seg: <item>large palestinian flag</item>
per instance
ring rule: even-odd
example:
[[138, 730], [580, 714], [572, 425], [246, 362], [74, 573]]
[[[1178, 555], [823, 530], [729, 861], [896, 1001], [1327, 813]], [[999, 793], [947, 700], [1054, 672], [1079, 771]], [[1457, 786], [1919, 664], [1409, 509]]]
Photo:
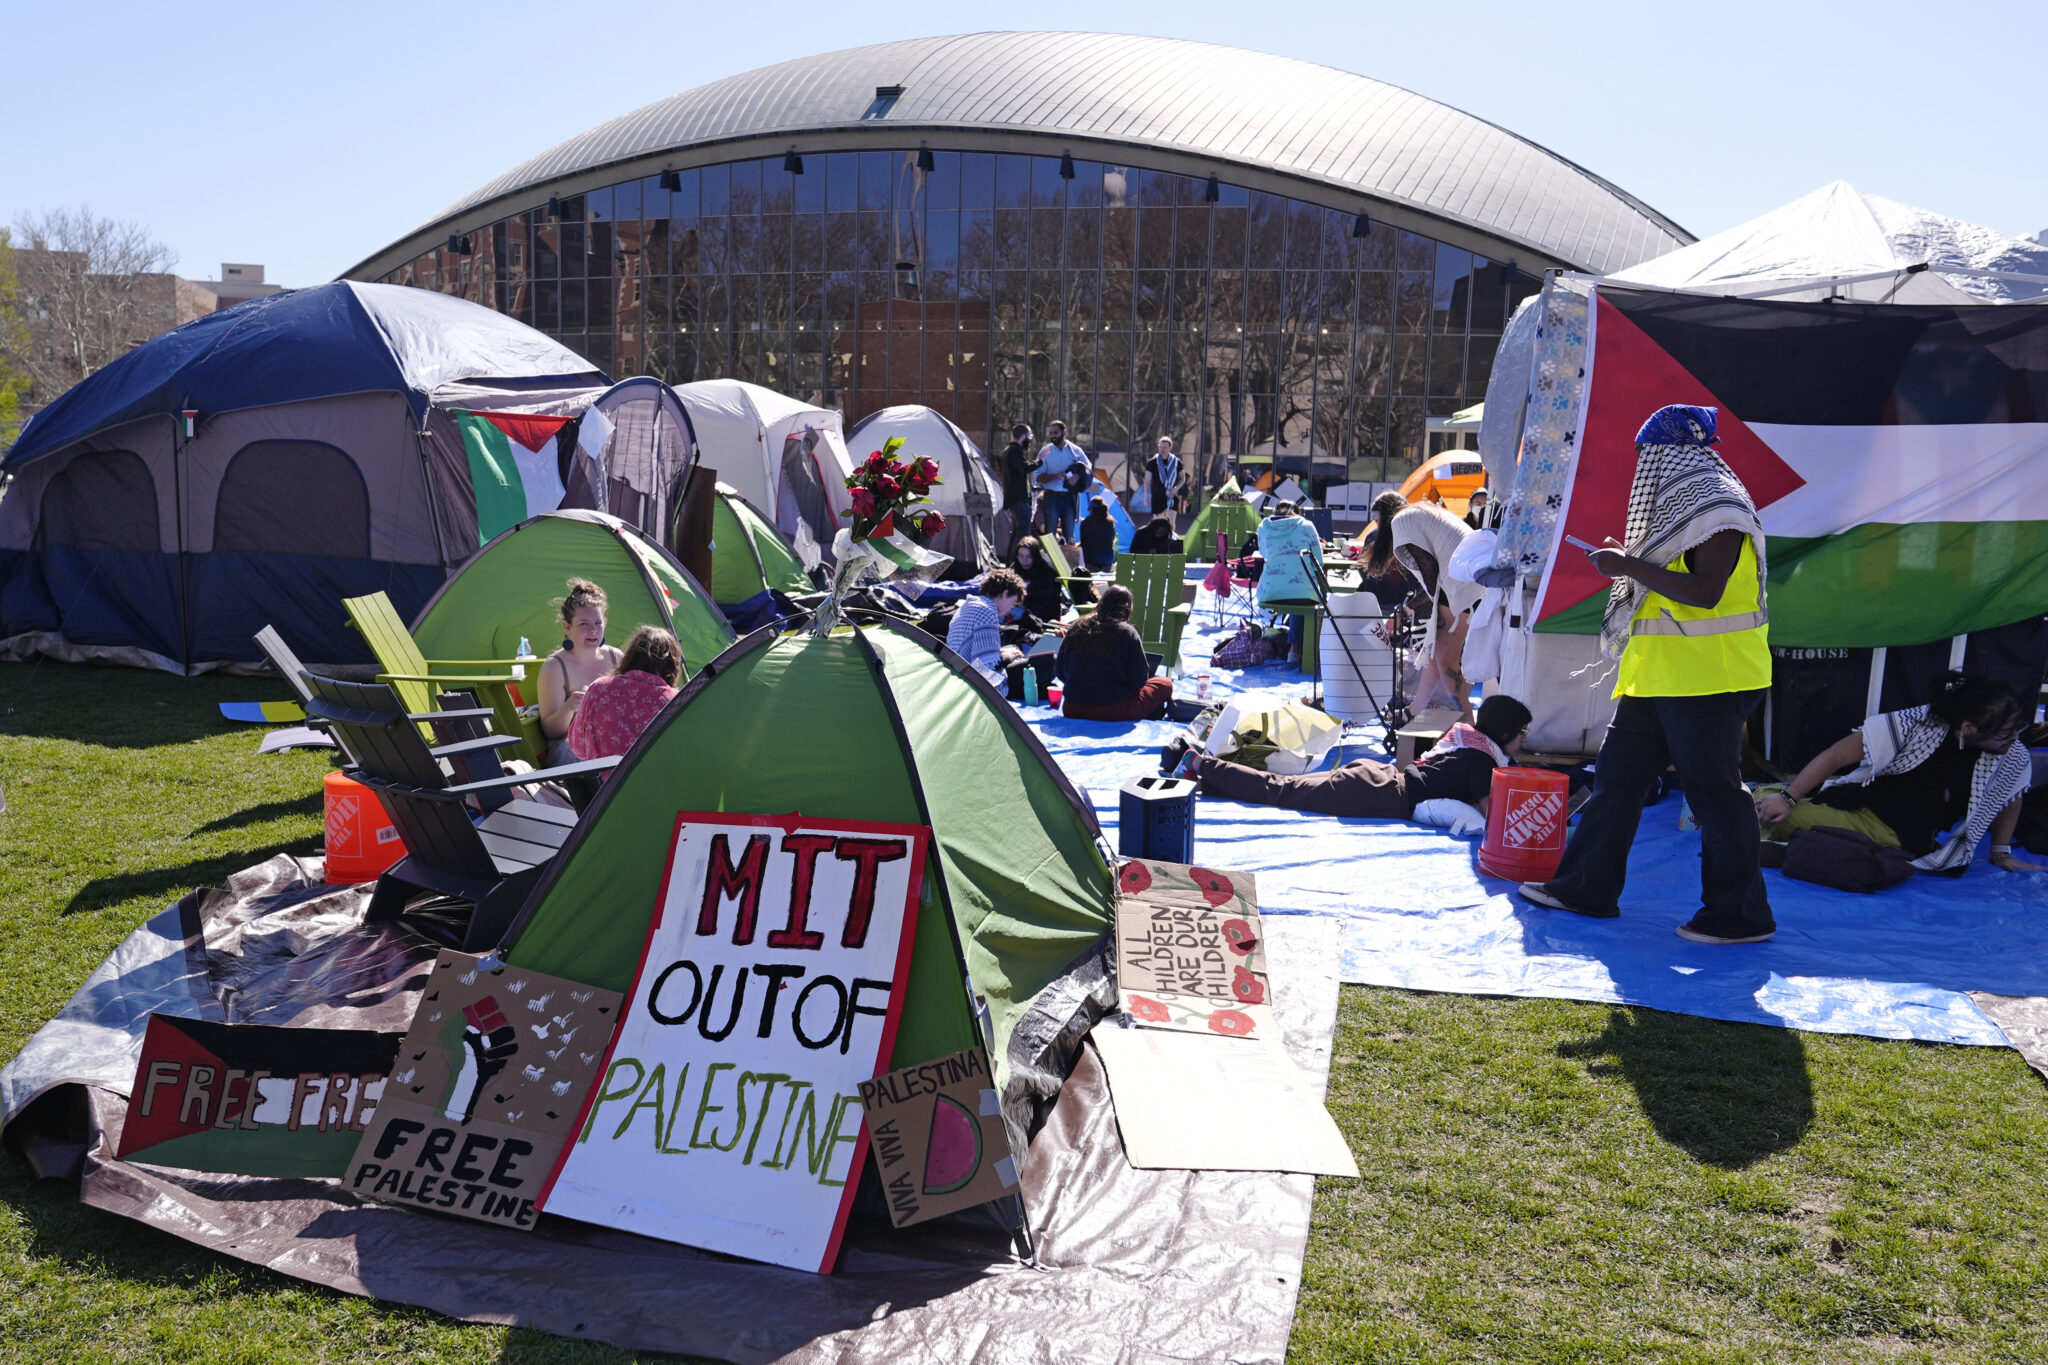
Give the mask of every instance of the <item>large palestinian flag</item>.
[[467, 454], [478, 518], [479, 546], [529, 517], [558, 508], [564, 495], [557, 445], [558, 434], [571, 418], [494, 412], [456, 412], [456, 418]]
[[[1720, 453], [1751, 491], [1768, 537], [1770, 636], [1773, 647], [1848, 647], [1916, 644], [2000, 626], [2048, 613], [2048, 306], [1933, 307], [1745, 301], [1601, 287], [1595, 292], [1582, 427], [1561, 530], [1591, 543], [1622, 537], [1634, 464], [1633, 435], [1650, 412], [1670, 402], [1718, 407]], [[1537, 630], [1597, 633], [1609, 583], [1569, 548], [1554, 554], [1541, 591]]]

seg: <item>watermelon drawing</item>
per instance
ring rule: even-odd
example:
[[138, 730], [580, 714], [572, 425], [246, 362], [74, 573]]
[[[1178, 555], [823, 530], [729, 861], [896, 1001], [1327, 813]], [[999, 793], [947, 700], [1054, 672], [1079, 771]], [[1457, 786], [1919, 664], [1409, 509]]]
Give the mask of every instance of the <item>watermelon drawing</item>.
[[942, 1195], [963, 1189], [981, 1169], [982, 1139], [978, 1119], [966, 1108], [942, 1093], [935, 1097], [923, 1191], [927, 1195]]

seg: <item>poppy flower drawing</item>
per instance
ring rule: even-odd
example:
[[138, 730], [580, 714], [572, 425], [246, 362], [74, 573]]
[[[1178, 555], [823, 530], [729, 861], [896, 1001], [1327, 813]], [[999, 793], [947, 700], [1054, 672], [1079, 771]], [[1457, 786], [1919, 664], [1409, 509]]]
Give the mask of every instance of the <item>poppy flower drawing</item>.
[[1211, 907], [1220, 907], [1236, 897], [1237, 889], [1229, 877], [1224, 873], [1200, 867], [1190, 867], [1190, 874], [1198, 890]]
[[1209, 1029], [1223, 1035], [1242, 1037], [1248, 1036], [1254, 1031], [1255, 1025], [1251, 1017], [1237, 1010], [1221, 1009], [1211, 1014], [1208, 1021]]
[[1258, 977], [1244, 966], [1240, 965], [1234, 969], [1232, 984], [1232, 994], [1239, 1003], [1247, 1005], [1255, 1005], [1265, 1002], [1265, 989]]
[[1231, 952], [1241, 955], [1249, 955], [1257, 945], [1257, 937], [1248, 921], [1242, 918], [1232, 918], [1224, 921], [1221, 927], [1221, 931]]
[[1125, 1000], [1127, 1011], [1135, 1018], [1153, 1023], [1162, 1023], [1169, 1020], [1170, 1013], [1165, 1005], [1146, 996], [1127, 994]]
[[1133, 861], [1124, 864], [1119, 873], [1119, 889], [1126, 894], [1141, 894], [1151, 887], [1153, 880], [1150, 870], [1141, 862]]

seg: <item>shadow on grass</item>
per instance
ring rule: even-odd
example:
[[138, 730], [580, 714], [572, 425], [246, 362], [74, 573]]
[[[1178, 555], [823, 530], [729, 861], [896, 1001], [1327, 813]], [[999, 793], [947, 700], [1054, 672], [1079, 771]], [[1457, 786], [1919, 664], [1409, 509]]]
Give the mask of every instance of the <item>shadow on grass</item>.
[[221, 701], [288, 700], [289, 689], [278, 677], [182, 677], [144, 669], [70, 664], [45, 659], [18, 664], [0, 664], [0, 736], [20, 736], [122, 748], [151, 748], [215, 736], [235, 729], [248, 733], [252, 749], [260, 741], [262, 727], [240, 725], [223, 719], [218, 708]]
[[204, 834], [248, 827], [294, 816], [321, 816], [323, 808], [323, 794], [317, 791], [303, 797], [262, 803], [208, 822], [195, 828], [193, 834]]
[[[80, 888], [60, 912], [64, 916], [93, 912], [137, 898], [164, 904], [195, 890], [220, 885], [231, 875], [285, 852], [307, 857], [313, 853], [315, 840], [309, 836], [252, 849], [239, 850], [169, 868], [147, 870], [93, 879]], [[296, 802], [274, 804], [300, 805]]]
[[1612, 1058], [1612, 1063], [1592, 1062], [1588, 1068], [1596, 1074], [1618, 1071], [1635, 1089], [1643, 1110], [1660, 1137], [1705, 1164], [1736, 1171], [1797, 1144], [1814, 1119], [1813, 1097], [1803, 1041], [1791, 1030], [1710, 1020], [1638, 1007], [1614, 1007], [1603, 1032], [1589, 1039], [1559, 1044], [1558, 1055], [1569, 1058]]

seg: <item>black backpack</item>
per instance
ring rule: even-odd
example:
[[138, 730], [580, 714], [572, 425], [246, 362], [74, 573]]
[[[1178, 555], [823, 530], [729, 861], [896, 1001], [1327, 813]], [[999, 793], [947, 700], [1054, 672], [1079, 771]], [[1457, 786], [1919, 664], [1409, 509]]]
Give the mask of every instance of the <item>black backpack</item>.
[[1787, 845], [1782, 870], [1788, 877], [1849, 891], [1868, 893], [1903, 882], [1914, 874], [1911, 857], [1901, 849], [1881, 845], [1859, 832], [1843, 828], [1822, 826], [1798, 832]]

